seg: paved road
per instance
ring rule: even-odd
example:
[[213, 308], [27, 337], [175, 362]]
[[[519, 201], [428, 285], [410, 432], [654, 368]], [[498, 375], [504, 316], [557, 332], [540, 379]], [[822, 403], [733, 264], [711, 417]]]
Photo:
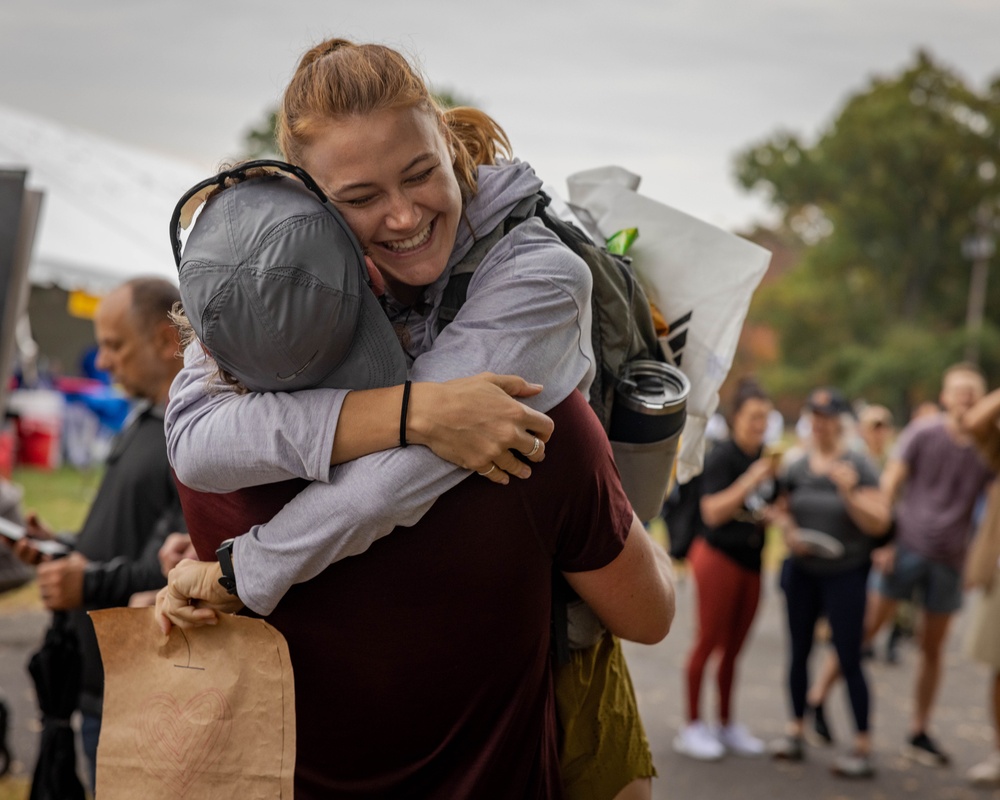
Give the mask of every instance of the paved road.
[[[810, 749], [807, 762], [799, 765], [778, 764], [767, 759], [730, 759], [708, 764], [681, 757], [671, 750], [672, 737], [683, 722], [682, 676], [691, 630], [691, 582], [681, 579], [676, 626], [666, 640], [658, 646], [625, 645], [660, 777], [654, 784], [656, 800], [709, 800], [735, 798], [742, 800], [889, 800], [926, 798], [936, 800], [1000, 800], [1000, 790], [975, 790], [965, 786], [963, 771], [989, 753], [992, 737], [986, 709], [987, 669], [966, 660], [959, 651], [964, 619], [960, 615], [950, 640], [946, 675], [934, 731], [954, 756], [955, 766], [941, 771], [911, 764], [898, 755], [906, 728], [916, 652], [905, 646], [898, 667], [876, 662], [868, 666], [873, 694], [878, 776], [870, 782], [848, 782], [831, 775], [829, 768], [837, 749]], [[760, 735], [769, 738], [781, 735], [786, 706], [784, 685], [785, 655], [782, 598], [772, 577], [767, 580], [759, 616], [743, 658], [736, 699], [737, 716]], [[31, 652], [37, 647], [47, 623], [47, 615], [36, 610], [0, 614], [0, 685], [13, 709], [11, 740], [21, 773], [33, 766], [37, 734], [33, 697], [24, 667]], [[845, 744], [850, 732], [846, 695], [839, 691], [827, 708], [835, 732]], [[706, 682], [706, 709], [714, 702], [714, 687]]]

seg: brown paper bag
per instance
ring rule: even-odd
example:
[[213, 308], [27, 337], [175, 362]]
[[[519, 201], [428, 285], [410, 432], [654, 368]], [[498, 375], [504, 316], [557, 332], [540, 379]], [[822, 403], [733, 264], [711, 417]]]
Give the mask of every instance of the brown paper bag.
[[118, 608], [91, 612], [105, 668], [104, 709], [97, 764], [97, 796], [104, 800], [203, 799], [273, 800], [292, 797], [295, 750], [294, 684], [287, 644], [279, 632], [262, 620], [221, 614], [219, 624], [185, 631], [176, 627], [165, 637], [155, 625], [152, 608]]

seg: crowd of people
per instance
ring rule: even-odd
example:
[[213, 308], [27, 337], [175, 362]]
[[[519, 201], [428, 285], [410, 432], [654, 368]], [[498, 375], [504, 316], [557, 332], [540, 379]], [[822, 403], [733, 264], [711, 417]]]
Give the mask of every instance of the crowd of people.
[[[83, 646], [82, 739], [95, 791], [103, 689], [100, 660], [86, 609], [152, 603], [161, 631], [211, 624], [220, 613], [251, 612], [267, 618], [287, 639], [296, 680], [296, 797], [484, 797], [649, 798], [656, 771], [619, 639], [653, 643], [668, 635], [675, 609], [672, 563], [636, 517], [619, 481], [609, 443], [585, 398], [599, 367], [591, 339], [591, 277], [585, 264], [536, 217], [511, 219], [542, 187], [530, 166], [513, 158], [504, 130], [482, 111], [439, 108], [419, 73], [392, 48], [331, 39], [305, 53], [286, 91], [278, 119], [278, 141], [286, 162], [239, 164], [192, 188], [179, 202], [172, 232], [181, 288], [149, 278], [130, 281], [104, 298], [95, 318], [100, 364], [140, 403], [112, 450], [99, 494], [69, 557], [52, 560], [36, 544], [56, 535], [34, 516], [12, 552], [36, 569], [45, 607], [68, 616]], [[785, 452], [781, 419], [764, 390], [747, 380], [736, 390], [726, 438], [711, 449], [698, 485], [695, 532], [686, 555], [696, 585], [697, 629], [685, 668], [687, 721], [673, 742], [677, 752], [706, 761], [733, 754], [802, 760], [808, 730], [831, 739], [823, 704], [839, 676], [846, 682], [855, 732], [834, 770], [846, 778], [869, 778], [877, 770], [865, 652], [903, 602], [915, 603], [920, 646], [907, 755], [934, 766], [950, 760], [930, 730], [947, 635], [966, 583], [984, 588], [969, 651], [994, 669], [992, 696], [1000, 742], [1000, 637], [996, 627], [1000, 508], [989, 486], [1000, 459], [1000, 399], [974, 365], [958, 364], [944, 374], [939, 410], [908, 425], [894, 442], [892, 414], [880, 405], [856, 409], [831, 387], [812, 391], [795, 446]], [[788, 554], [780, 573], [788, 613], [787, 735], [767, 744], [736, 716], [737, 666], [757, 614], [767, 530], [778, 530]], [[445, 319], [453, 269], [473, 254], [480, 260], [463, 289], [464, 303]], [[716, 671], [717, 713], [705, 715], [701, 690], [709, 667]], [[830, 640], [819, 677], [810, 685], [807, 661], [818, 639]], [[999, 754], [974, 769], [975, 781], [1000, 783]], [[966, 548], [982, 501], [982, 529], [968, 558]]]
[[[833, 741], [824, 705], [835, 681], [844, 678], [856, 733], [850, 748], [834, 761], [833, 772], [852, 779], [875, 775], [870, 693], [863, 663], [880, 631], [892, 622], [888, 657], [893, 658], [902, 603], [913, 607], [918, 648], [909, 734], [901, 749], [905, 756], [928, 766], [948, 766], [952, 757], [931, 731], [934, 706], [944, 674], [944, 652], [949, 629], [967, 588], [981, 588], [967, 647], [969, 655], [994, 669], [991, 706], [1000, 749], [1000, 635], [993, 586], [1000, 548], [994, 476], [1000, 467], [1000, 389], [988, 394], [985, 378], [977, 366], [960, 362], [944, 371], [938, 402], [929, 408], [925, 403], [896, 437], [892, 414], [884, 406], [851, 403], [836, 389], [820, 388], [811, 393], [796, 429], [797, 442], [778, 459], [766, 455], [765, 434], [769, 400], [751, 380], [736, 390], [727, 438], [709, 452], [701, 485], [699, 534], [687, 555], [697, 587], [698, 633], [687, 663], [688, 723], [673, 742], [678, 753], [711, 761], [729, 753], [798, 761], [806, 757], [807, 735], [829, 745]], [[767, 744], [731, 721], [736, 658], [752, 621], [759, 596], [760, 561], [768, 525], [781, 535], [787, 555], [781, 566], [780, 585], [785, 597], [788, 650], [787, 692], [790, 717], [785, 736]], [[719, 724], [704, 725], [698, 700], [707, 659], [717, 654]], [[975, 784], [1000, 785], [1000, 757], [996, 753], [970, 770], [968, 778]], [[807, 662], [817, 638], [830, 641], [811, 685]]]

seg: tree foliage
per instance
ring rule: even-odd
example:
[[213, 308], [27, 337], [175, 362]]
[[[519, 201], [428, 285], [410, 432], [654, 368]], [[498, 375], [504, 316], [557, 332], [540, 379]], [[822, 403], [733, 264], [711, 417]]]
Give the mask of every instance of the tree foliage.
[[[747, 148], [736, 159], [736, 177], [747, 190], [763, 190], [781, 215], [781, 225], [807, 245], [800, 265], [762, 291], [753, 311], [754, 319], [775, 325], [781, 341], [781, 360], [769, 376], [773, 389], [801, 392], [818, 383], [836, 382], [852, 392], [902, 407], [918, 397], [932, 396], [943, 366], [961, 357], [966, 344], [964, 327], [969, 291], [970, 262], [962, 255], [962, 240], [976, 231], [976, 217], [1000, 218], [1000, 77], [979, 93], [922, 50], [899, 75], [873, 79], [869, 86], [850, 98], [812, 144], [792, 132], [780, 132]], [[994, 370], [1000, 363], [996, 328], [986, 324], [979, 344], [985, 369]], [[995, 275], [988, 289], [987, 310], [1000, 300], [1000, 282]]]

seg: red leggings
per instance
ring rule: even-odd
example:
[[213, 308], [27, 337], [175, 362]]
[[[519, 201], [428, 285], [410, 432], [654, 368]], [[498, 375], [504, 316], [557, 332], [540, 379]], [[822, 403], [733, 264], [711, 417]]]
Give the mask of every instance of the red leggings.
[[687, 664], [688, 713], [690, 721], [698, 721], [702, 680], [708, 658], [719, 650], [718, 679], [719, 701], [719, 719], [724, 726], [730, 722], [730, 704], [735, 672], [735, 663], [752, 623], [758, 606], [761, 582], [760, 574], [740, 566], [699, 537], [693, 542], [687, 559], [695, 578], [698, 604], [698, 634]]

